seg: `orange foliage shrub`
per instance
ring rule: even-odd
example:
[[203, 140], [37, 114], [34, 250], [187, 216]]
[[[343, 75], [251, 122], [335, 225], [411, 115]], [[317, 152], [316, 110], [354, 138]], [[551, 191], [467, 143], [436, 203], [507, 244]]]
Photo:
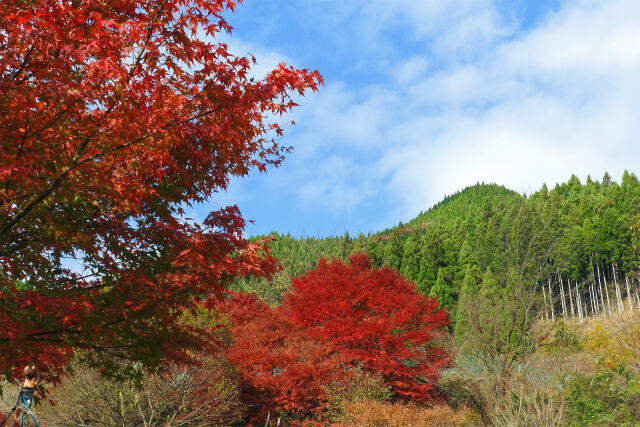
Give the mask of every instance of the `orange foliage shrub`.
[[474, 412], [467, 408], [462, 408], [456, 411], [445, 405], [430, 407], [422, 407], [410, 404], [405, 404], [370, 401], [362, 401], [345, 404], [344, 411], [351, 422], [333, 424], [334, 427], [349, 427], [353, 426], [374, 427], [403, 427], [466, 426], [479, 424], [479, 417]]

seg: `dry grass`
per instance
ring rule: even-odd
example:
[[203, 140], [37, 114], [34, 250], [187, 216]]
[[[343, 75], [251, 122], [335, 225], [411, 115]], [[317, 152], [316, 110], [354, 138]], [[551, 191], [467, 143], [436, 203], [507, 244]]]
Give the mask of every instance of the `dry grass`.
[[354, 426], [371, 427], [426, 427], [431, 426], [436, 427], [440, 426], [445, 427], [480, 425], [480, 417], [468, 408], [461, 408], [455, 412], [450, 406], [421, 407], [416, 405], [370, 401], [362, 401], [346, 404], [344, 409], [349, 422], [331, 424], [335, 427], [350, 427]]

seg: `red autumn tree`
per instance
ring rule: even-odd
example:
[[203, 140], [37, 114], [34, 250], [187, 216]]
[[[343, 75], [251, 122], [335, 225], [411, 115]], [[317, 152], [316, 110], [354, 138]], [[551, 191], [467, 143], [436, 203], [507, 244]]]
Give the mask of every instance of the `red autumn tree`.
[[350, 257], [348, 265], [336, 259], [329, 263], [321, 259], [317, 268], [292, 281], [291, 291], [285, 295], [281, 307], [272, 309], [252, 296], [235, 296], [229, 304], [235, 342], [228, 348], [228, 357], [239, 369], [247, 390], [254, 391], [253, 400], [261, 409], [282, 409], [303, 415], [321, 411], [325, 398], [323, 386], [334, 380], [346, 378], [357, 369], [380, 374], [401, 400], [427, 401], [439, 398], [432, 389], [441, 369], [449, 363], [449, 356], [433, 342], [449, 323], [447, 314], [434, 299], [417, 292], [414, 285], [397, 272], [387, 267], [380, 269], [372, 268], [366, 254], [356, 254]]
[[302, 416], [319, 416], [326, 400], [323, 386], [334, 380], [342, 379], [345, 375], [345, 370], [335, 368], [345, 362], [341, 354], [335, 352], [321, 340], [309, 337], [303, 327], [290, 321], [286, 314], [280, 310], [273, 309], [257, 298], [255, 294], [244, 294], [240, 293], [232, 296], [226, 308], [233, 326], [233, 344], [227, 348], [226, 357], [238, 370], [242, 399], [249, 406], [251, 419], [264, 421], [269, 411], [285, 411]]
[[70, 354], [82, 350], [83, 357], [109, 375], [127, 374], [119, 360], [138, 361], [149, 369], [161, 369], [168, 362], [192, 362], [190, 350], [211, 347], [215, 340], [211, 330], [187, 325], [179, 320], [185, 311], [194, 311], [199, 304], [212, 305], [223, 289], [236, 275], [272, 273], [276, 265], [261, 242], [251, 243], [242, 238], [244, 222], [236, 206], [211, 212], [200, 225], [185, 218], [183, 209], [227, 188], [230, 177], [246, 175], [251, 169], [279, 165], [288, 150], [274, 139], [282, 133], [278, 124], [269, 123], [265, 117], [283, 114], [295, 106], [290, 95], [316, 89], [322, 78], [316, 71], [300, 70], [282, 65], [257, 82], [250, 75], [251, 59], [231, 55], [215, 35], [232, 30], [222, 15], [239, 2], [232, 0], [4, 0], [0, 2], [0, 378], [16, 377], [22, 364], [35, 360], [54, 377], [62, 372]]

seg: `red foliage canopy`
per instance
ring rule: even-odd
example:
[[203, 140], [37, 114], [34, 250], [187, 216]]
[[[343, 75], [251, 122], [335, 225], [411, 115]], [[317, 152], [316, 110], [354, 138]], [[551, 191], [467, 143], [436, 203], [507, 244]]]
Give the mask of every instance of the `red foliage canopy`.
[[433, 340], [449, 323], [446, 310], [439, 308], [438, 300], [419, 294], [412, 283], [391, 268], [373, 269], [365, 254], [354, 254], [348, 264], [335, 260], [329, 263], [322, 259], [317, 268], [292, 281], [292, 290], [286, 294], [280, 307], [273, 310], [253, 296], [234, 296], [229, 305], [235, 342], [228, 348], [228, 357], [238, 367], [249, 391], [254, 391], [253, 400], [264, 409], [283, 409], [303, 414], [320, 411], [325, 398], [322, 386], [334, 380], [348, 377], [355, 367], [380, 374], [393, 389], [398, 398], [416, 401], [437, 399], [433, 386], [441, 369], [448, 364], [449, 358], [444, 350], [434, 345]]
[[[282, 64], [260, 81], [250, 78], [251, 59], [230, 55], [225, 44], [214, 41], [219, 32], [232, 30], [221, 15], [238, 2], [231, 0], [3, 0], [0, 4], [0, 377], [17, 376], [21, 364], [36, 360], [53, 375], [61, 372], [71, 351], [84, 349], [89, 360], [109, 373], [118, 372], [113, 358], [137, 360], [153, 370], [168, 361], [190, 362], [189, 350], [212, 345], [213, 335], [206, 329], [186, 326], [179, 321], [180, 315], [202, 303], [211, 303], [234, 275], [273, 273], [275, 264], [261, 242], [251, 244], [242, 238], [244, 222], [236, 206], [212, 212], [200, 226], [184, 218], [183, 208], [227, 187], [230, 176], [279, 164], [288, 150], [273, 138], [282, 133], [280, 126], [266, 122], [266, 115], [281, 114], [296, 106], [289, 95], [317, 89], [322, 80], [317, 71], [299, 70]], [[67, 258], [86, 268], [79, 274]]]
[[322, 341], [308, 336], [304, 328], [294, 323], [280, 310], [274, 310], [261, 301], [253, 294], [235, 294], [229, 302], [228, 310], [231, 314], [234, 342], [228, 347], [226, 357], [238, 368], [240, 381], [243, 387], [242, 398], [253, 410], [253, 419], [263, 419], [269, 410], [284, 410], [300, 414], [317, 414], [321, 411], [325, 396], [322, 386], [330, 382], [344, 377], [344, 370], [336, 370], [336, 367], [347, 361], [340, 354], [335, 352]]

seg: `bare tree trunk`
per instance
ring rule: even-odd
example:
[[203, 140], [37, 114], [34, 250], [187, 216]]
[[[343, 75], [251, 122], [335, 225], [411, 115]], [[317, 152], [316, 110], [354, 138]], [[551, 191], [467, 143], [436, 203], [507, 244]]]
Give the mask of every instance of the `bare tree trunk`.
[[544, 313], [544, 320], [547, 321], [548, 321], [548, 311], [546, 295], [544, 284], [542, 285], [544, 304], [544, 308], [545, 306]]
[[[607, 304], [609, 316], [611, 316], [612, 313], [611, 310], [610, 302], [609, 291], [607, 283], [606, 278], [603, 273], [602, 277], [603, 283], [604, 281], [604, 286], [606, 294], [607, 300]], [[598, 265], [598, 272], [600, 275], [599, 267]]]
[[560, 283], [561, 301], [563, 313], [563, 316], [566, 320], [567, 316], [567, 308], [566, 304], [564, 288], [562, 279], [561, 275], [559, 275]]
[[548, 284], [549, 296], [551, 312], [552, 322], [556, 321], [555, 320], [554, 309], [554, 305], [553, 301], [552, 292], [550, 281], [550, 279], [549, 278]]
[[638, 308], [640, 311], [640, 297], [638, 295], [637, 289], [635, 293], [637, 304], [638, 302]]
[[622, 298], [621, 289], [620, 290], [619, 286], [616, 286], [618, 307], [619, 314], [621, 315], [623, 310], [623, 302]]
[[600, 309], [598, 297], [598, 290], [594, 281], [590, 286], [592, 287], [593, 293], [594, 303], [596, 312], [596, 316], [600, 316]]
[[594, 290], [592, 285], [589, 285], [590, 297], [592, 310], [592, 314], [594, 318], [598, 316], [597, 315], [595, 308], [594, 297]]
[[625, 276], [625, 280], [627, 293], [627, 297], [629, 301], [629, 305], [631, 313], [632, 315], [633, 313], [632, 296], [630, 292], [630, 290], [628, 278], [629, 277]]
[[[606, 317], [606, 310], [604, 302], [604, 298], [601, 280], [600, 278], [599, 267], [598, 268], [598, 285], [600, 294], [600, 298], [602, 314], [603, 317]], [[594, 279], [594, 283], [595, 285], [595, 281]], [[593, 264], [592, 267], [593, 269]]]
[[612, 262], [611, 264], [614, 281], [616, 292], [616, 297], [618, 306], [618, 310], [620, 315], [622, 314], [622, 300], [621, 295], [616, 276], [614, 263]]
[[573, 290], [570, 289], [570, 292], [574, 292], [575, 294], [574, 299], [575, 297], [576, 309], [577, 315], [580, 322], [582, 320], [581, 313], [580, 302], [577, 285], [577, 281], [576, 280], [575, 286]]
[[575, 287], [576, 303], [578, 314], [579, 320], [582, 324], [583, 320], [583, 316], [581, 304], [581, 299], [578, 288], [578, 282], [576, 281]]
[[573, 299], [571, 290], [570, 279], [568, 279], [569, 301], [570, 299], [571, 315], [573, 317], [575, 317], [575, 313], [574, 308]]

